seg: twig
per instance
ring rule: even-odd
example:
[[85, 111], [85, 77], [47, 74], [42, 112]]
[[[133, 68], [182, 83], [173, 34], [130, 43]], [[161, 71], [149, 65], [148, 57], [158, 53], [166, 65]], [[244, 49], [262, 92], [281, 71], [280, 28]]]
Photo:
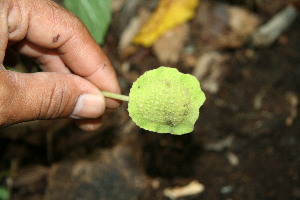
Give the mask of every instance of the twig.
[[256, 46], [268, 46], [272, 44], [292, 23], [294, 21], [298, 14], [296, 9], [294, 6], [290, 5], [274, 16], [270, 21], [258, 28], [258, 30], [253, 34], [252, 39], [252, 43]]

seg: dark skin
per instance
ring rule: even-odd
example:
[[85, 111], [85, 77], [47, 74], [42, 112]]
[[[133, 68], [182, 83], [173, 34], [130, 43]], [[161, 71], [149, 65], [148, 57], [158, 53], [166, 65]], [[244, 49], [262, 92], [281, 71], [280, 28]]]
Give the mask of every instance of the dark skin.
[[100, 91], [103, 90], [116, 93], [120, 93], [120, 90], [115, 72], [109, 60], [98, 45], [93, 39], [81, 21], [68, 11], [50, 0], [0, 0], [0, 64], [4, 62], [5, 53], [8, 46], [13, 45], [16, 50], [20, 53], [37, 59], [41, 66], [44, 72], [29, 74], [7, 71], [0, 65], [0, 126], [6, 126], [20, 122], [38, 119], [70, 118], [83, 119], [79, 123], [82, 128], [88, 130], [94, 130], [99, 127], [100, 123], [99, 117], [103, 114], [106, 108], [116, 108], [120, 103], [111, 99], [105, 99]]

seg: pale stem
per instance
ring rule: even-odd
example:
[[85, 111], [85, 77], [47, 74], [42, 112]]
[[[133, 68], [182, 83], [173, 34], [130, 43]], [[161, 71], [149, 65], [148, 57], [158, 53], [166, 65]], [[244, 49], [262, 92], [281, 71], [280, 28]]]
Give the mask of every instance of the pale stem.
[[101, 91], [104, 96], [110, 98], [119, 100], [124, 101], [129, 101], [129, 96], [118, 94], [105, 91]]

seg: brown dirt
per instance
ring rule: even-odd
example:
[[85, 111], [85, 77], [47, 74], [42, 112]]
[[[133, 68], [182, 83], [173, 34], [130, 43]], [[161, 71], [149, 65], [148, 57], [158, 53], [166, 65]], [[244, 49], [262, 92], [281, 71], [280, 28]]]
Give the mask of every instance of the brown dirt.
[[[48, 175], [46, 171], [56, 164], [64, 163], [69, 160], [73, 162], [93, 156], [95, 152], [107, 151], [125, 142], [133, 151], [132, 155], [139, 171], [145, 176], [148, 186], [138, 193], [137, 199], [146, 200], [164, 200], [163, 191], [166, 187], [187, 185], [191, 180], [197, 180], [205, 186], [204, 192], [195, 197], [182, 198], [187, 199], [217, 200], [222, 199], [247, 199], [251, 200], [264, 199], [300, 200], [300, 119], [298, 113], [299, 107], [296, 103], [300, 95], [300, 21], [299, 16], [296, 21], [279, 39], [276, 43], [268, 47], [259, 49], [246, 44], [236, 49], [224, 49], [220, 51], [230, 55], [224, 66], [226, 70], [221, 79], [219, 91], [215, 94], [206, 93], [207, 99], [201, 110], [200, 118], [197, 122], [193, 133], [181, 136], [163, 135], [148, 132], [140, 129], [131, 123], [127, 113], [125, 104], [119, 109], [104, 116], [105, 124], [101, 130], [90, 133], [84, 133], [68, 120], [62, 121], [39, 122], [16, 126], [1, 130], [0, 139], [0, 185], [7, 186], [7, 176], [6, 172], [10, 170], [10, 176], [17, 182], [24, 175], [22, 170], [39, 166], [45, 167], [34, 180], [26, 179], [18, 185], [9, 186], [13, 194], [14, 199], [39, 199], [43, 198], [49, 183], [45, 180]], [[125, 59], [120, 57], [117, 52], [117, 35], [113, 27], [108, 36], [104, 49], [108, 52], [120, 76], [120, 82], [124, 94], [128, 93], [131, 82], [137, 76], [147, 70], [162, 65], [152, 53], [150, 49], [140, 48], [133, 54]], [[192, 67], [183, 67], [184, 62], [183, 58], [174, 66], [185, 72], [192, 72]], [[121, 64], [125, 61], [130, 63], [130, 68], [125, 72], [121, 70]], [[192, 22], [191, 30], [192, 38], [197, 38], [197, 31]], [[263, 16], [267, 13], [273, 13], [268, 10], [259, 12], [260, 7], [256, 7], [256, 11]]]

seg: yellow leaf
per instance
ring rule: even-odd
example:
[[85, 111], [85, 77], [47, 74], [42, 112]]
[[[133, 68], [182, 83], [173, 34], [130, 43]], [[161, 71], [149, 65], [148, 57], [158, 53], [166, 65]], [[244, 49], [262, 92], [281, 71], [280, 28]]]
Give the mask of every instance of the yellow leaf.
[[160, 36], [170, 29], [187, 21], [194, 17], [196, 9], [199, 3], [199, 0], [161, 0], [156, 11], [152, 15], [149, 20], [136, 36], [133, 40], [134, 43], [148, 47], [152, 45]]

